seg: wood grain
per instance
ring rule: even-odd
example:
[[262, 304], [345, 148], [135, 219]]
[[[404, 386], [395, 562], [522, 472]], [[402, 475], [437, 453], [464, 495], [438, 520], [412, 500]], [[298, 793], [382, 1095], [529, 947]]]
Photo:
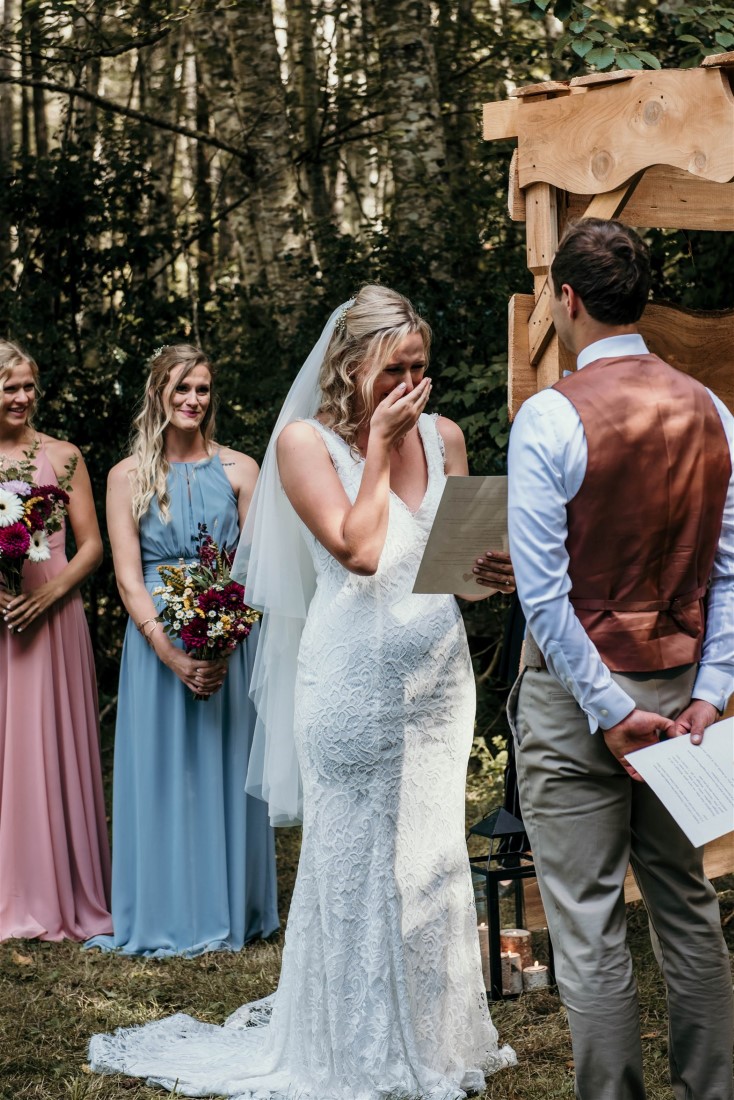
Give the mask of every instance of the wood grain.
[[[734, 231], [734, 182], [719, 183], [700, 178], [680, 169], [658, 164], [646, 170], [624, 208], [617, 216], [624, 222], [633, 227], [720, 231]], [[592, 196], [569, 194], [567, 198], [566, 215], [572, 219], [582, 218]]]
[[734, 179], [734, 95], [724, 72], [720, 69], [642, 71], [623, 82], [588, 87], [586, 93], [523, 103], [517, 115], [519, 146], [519, 180], [521, 188], [542, 181], [577, 194], [595, 194], [616, 189], [635, 173], [656, 164], [667, 164], [721, 184]]
[[714, 313], [694, 312], [665, 303], [649, 303], [640, 321], [640, 330], [650, 350], [675, 367], [695, 377], [714, 391], [734, 413], [734, 311]]
[[528, 349], [528, 322], [536, 301], [532, 294], [516, 294], [511, 297], [508, 308], [508, 414], [511, 420], [524, 401], [538, 390], [537, 370], [530, 364]]
[[503, 140], [517, 137], [517, 125], [518, 103], [514, 100], [507, 100], [503, 101], [489, 102], [483, 105], [483, 135], [485, 140]]

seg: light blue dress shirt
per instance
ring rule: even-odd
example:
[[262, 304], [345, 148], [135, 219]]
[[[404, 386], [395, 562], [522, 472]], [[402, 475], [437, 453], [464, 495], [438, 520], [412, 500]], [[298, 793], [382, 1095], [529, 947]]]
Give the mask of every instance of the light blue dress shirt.
[[[555, 389], [544, 389], [527, 400], [519, 410], [511, 432], [509, 448], [509, 538], [517, 589], [530, 631], [544, 655], [551, 674], [571, 692], [587, 716], [591, 732], [611, 727], [630, 714], [635, 702], [614, 680], [576, 615], [568, 597], [571, 587], [566, 539], [568, 533], [566, 507], [580, 489], [586, 472], [587, 445], [580, 417], [571, 402]], [[723, 710], [734, 687], [734, 473], [728, 488], [721, 533], [711, 576], [705, 641], [693, 695]], [[577, 370], [601, 358], [650, 354], [640, 334], [609, 337], [585, 347], [577, 358]], [[734, 464], [734, 417], [714, 394], [710, 394], [724, 426]]]

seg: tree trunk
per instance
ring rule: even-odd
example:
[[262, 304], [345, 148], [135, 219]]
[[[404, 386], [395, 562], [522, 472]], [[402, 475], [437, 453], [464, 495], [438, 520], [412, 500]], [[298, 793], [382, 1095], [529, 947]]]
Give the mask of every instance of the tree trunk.
[[[178, 139], [176, 135], [153, 127], [147, 134], [148, 156], [154, 183], [153, 195], [148, 213], [149, 233], [161, 241], [159, 252], [151, 257], [150, 265], [157, 273], [153, 279], [154, 293], [161, 298], [166, 297], [170, 289], [171, 267], [160, 267], [161, 253], [172, 248], [176, 238], [176, 216], [174, 206], [174, 183], [178, 161]], [[139, 87], [140, 109], [158, 118], [179, 122], [181, 115], [181, 88], [176, 76], [177, 68], [183, 70], [184, 37], [182, 31], [176, 30], [160, 42], [139, 52]], [[143, 7], [146, 14], [150, 14], [150, 0], [145, 0]], [[173, 10], [179, 5], [171, 4]]]
[[311, 0], [295, 0], [287, 5], [288, 27], [288, 51], [290, 80], [293, 90], [291, 115], [297, 126], [303, 179], [308, 209], [317, 240], [322, 231], [330, 232], [332, 228], [333, 210], [327, 184], [325, 166], [321, 147], [325, 129], [328, 93], [319, 73], [314, 42], [313, 10]]
[[[30, 70], [34, 81], [42, 81], [46, 75], [42, 59], [43, 43], [40, 7], [23, 2], [23, 18], [27, 27], [30, 58]], [[44, 89], [35, 85], [32, 90], [32, 107], [36, 157], [43, 159], [48, 156], [48, 131]]]
[[238, 108], [245, 128], [244, 141], [252, 157], [250, 176], [252, 191], [250, 208], [261, 277], [280, 327], [288, 334], [297, 326], [302, 307], [305, 274], [311, 262], [302, 227], [303, 218], [291, 148], [292, 137], [290, 132], [270, 0], [252, 0], [237, 9], [227, 9], [226, 16]]
[[380, 94], [388, 139], [392, 176], [391, 225], [400, 237], [408, 226], [423, 232], [428, 245], [438, 246], [440, 238], [440, 222], [448, 216], [446, 186], [446, 144], [439, 103], [437, 69], [430, 27], [430, 3], [426, 0], [393, 0], [392, 4], [376, 3], [374, 9], [382, 70]]
[[[211, 151], [205, 148], [201, 142], [197, 142], [195, 152], [195, 179], [194, 184], [199, 235], [198, 240], [197, 286], [199, 303], [203, 306], [210, 298], [212, 289], [214, 256], [214, 238], [211, 172]], [[208, 133], [210, 129], [210, 116], [209, 97], [200, 60], [196, 58], [195, 66], [196, 80], [196, 129]]]
[[[0, 187], [6, 190], [12, 177], [13, 166], [14, 93], [11, 84], [1, 84], [0, 89]], [[10, 75], [14, 67], [10, 56], [14, 45], [13, 38], [14, 0], [4, 0], [0, 36], [0, 73], [4, 76]], [[10, 226], [4, 218], [0, 224], [0, 272], [4, 272], [10, 257], [11, 245]]]

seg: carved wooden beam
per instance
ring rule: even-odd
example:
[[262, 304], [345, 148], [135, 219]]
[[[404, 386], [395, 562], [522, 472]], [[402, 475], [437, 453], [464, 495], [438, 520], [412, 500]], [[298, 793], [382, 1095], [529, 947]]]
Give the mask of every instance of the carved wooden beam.
[[[631, 226], [649, 228], [674, 228], [688, 230], [734, 231], [734, 181], [727, 183], [717, 183], [694, 176], [682, 170], [661, 164], [647, 169], [620, 216], [620, 220]], [[567, 200], [567, 213], [569, 218], [581, 218], [591, 196], [569, 194]], [[518, 216], [522, 211], [522, 207], [516, 201], [514, 209]]]
[[720, 68], [701, 68], [685, 70], [644, 71], [618, 83], [587, 86], [585, 94], [525, 100], [517, 112], [520, 187], [541, 181], [577, 194], [591, 194], [615, 189], [637, 172], [656, 164], [668, 164], [719, 184], [734, 179], [734, 95], [726, 72]]

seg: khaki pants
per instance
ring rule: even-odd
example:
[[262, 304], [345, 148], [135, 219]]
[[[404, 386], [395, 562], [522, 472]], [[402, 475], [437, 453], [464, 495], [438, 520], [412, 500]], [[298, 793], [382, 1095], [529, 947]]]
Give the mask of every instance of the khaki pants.
[[[601, 731], [590, 735], [587, 719], [571, 695], [545, 670], [526, 669], [512, 690], [508, 711], [516, 742], [520, 800], [554, 948], [559, 990], [568, 1015], [573, 1045], [577, 1100], [645, 1100], [636, 984], [627, 944], [623, 880], [630, 861], [648, 912], [654, 949], [668, 988], [670, 1073], [675, 1100], [734, 1100], [732, 1073], [732, 978], [715, 891], [702, 872], [702, 849], [695, 850], [648, 786], [633, 781], [606, 748]], [[668, 677], [613, 676], [641, 708], [674, 718], [689, 702], [696, 668]]]

